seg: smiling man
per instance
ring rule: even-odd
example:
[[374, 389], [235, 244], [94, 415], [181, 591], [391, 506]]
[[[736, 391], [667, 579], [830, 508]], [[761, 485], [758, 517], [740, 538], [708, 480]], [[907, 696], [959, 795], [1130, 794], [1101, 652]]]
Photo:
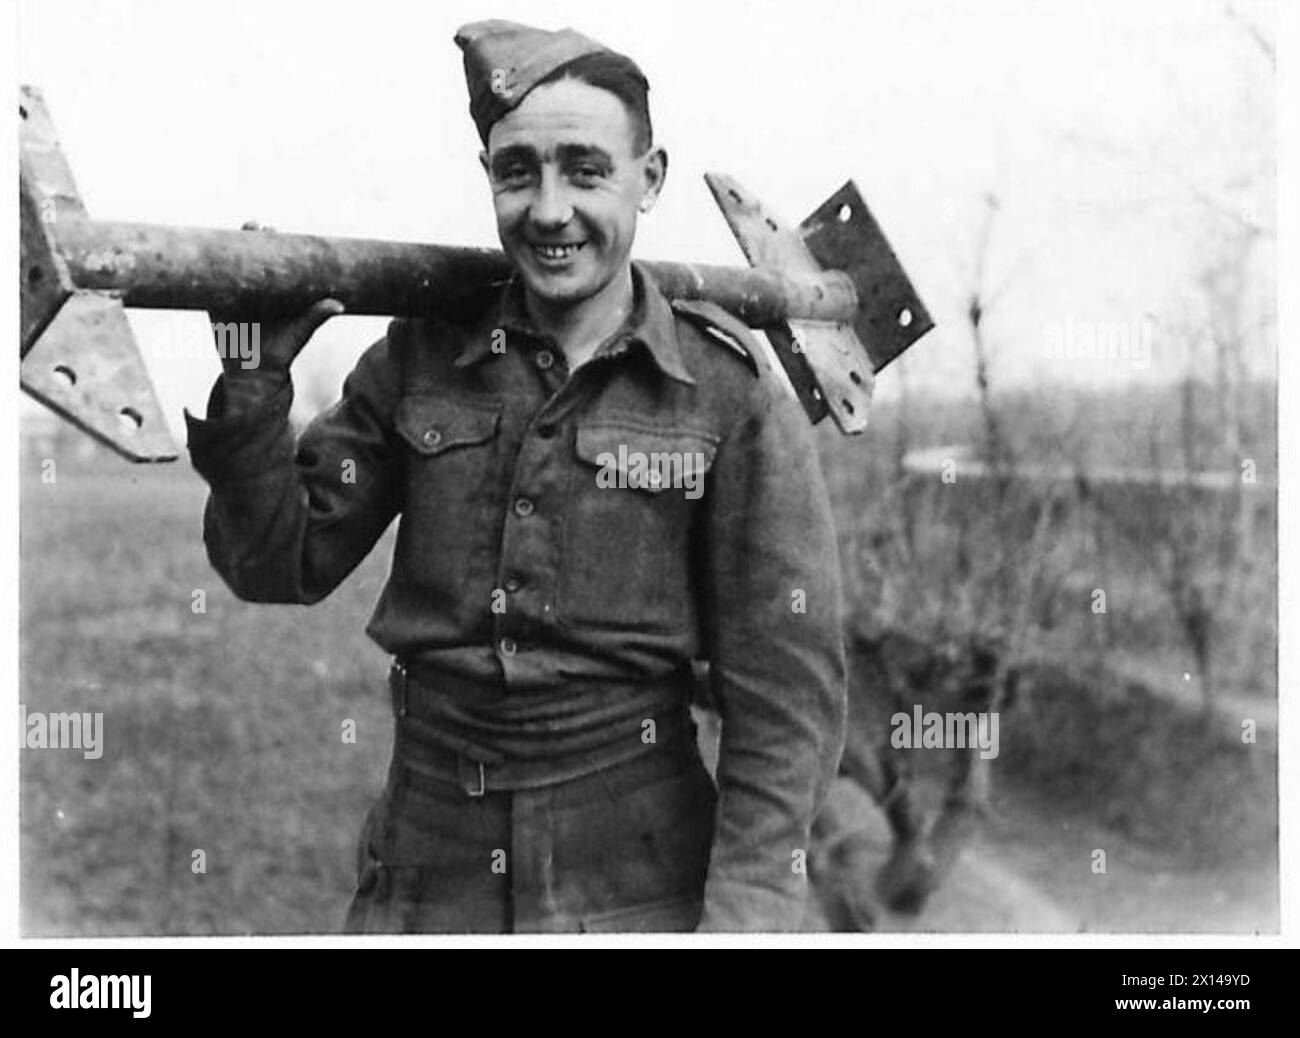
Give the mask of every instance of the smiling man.
[[[261, 367], [226, 362], [203, 421], [188, 416], [192, 461], [212, 487], [204, 522], [209, 559], [236, 593], [249, 601], [315, 603], [352, 572], [394, 518], [401, 516], [390, 578], [366, 630], [394, 659], [390, 680], [396, 723], [388, 785], [364, 822], [351, 931], [790, 930], [802, 925], [809, 828], [836, 768], [843, 740], [845, 697], [838, 564], [829, 506], [806, 418], [759, 357], [745, 327], [714, 305], [668, 301], [630, 255], [639, 216], [652, 209], [667, 177], [667, 154], [654, 144], [644, 76], [632, 61], [579, 34], [489, 20], [457, 32], [500, 238], [517, 274], [421, 318], [400, 320], [358, 361], [338, 403], [292, 440], [288, 367], [317, 326], [342, 307], [328, 299], [293, 321], [263, 325]], [[723, 723], [715, 783], [702, 763], [689, 710], [693, 661], [707, 660]], [[691, 457], [694, 494], [665, 480], [608, 478], [610, 458]]]

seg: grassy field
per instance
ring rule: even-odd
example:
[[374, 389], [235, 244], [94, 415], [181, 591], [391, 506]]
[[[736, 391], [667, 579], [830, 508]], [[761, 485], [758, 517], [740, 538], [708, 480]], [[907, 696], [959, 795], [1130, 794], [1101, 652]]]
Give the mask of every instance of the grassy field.
[[[25, 751], [21, 756], [22, 895], [25, 933], [59, 934], [300, 932], [337, 929], [352, 888], [355, 839], [365, 810], [382, 785], [391, 739], [384, 656], [361, 633], [387, 567], [382, 549], [330, 600], [314, 608], [253, 606], [237, 601], [209, 568], [200, 538], [204, 485], [186, 465], [136, 469], [107, 457], [93, 472], [60, 470], [53, 486], [27, 479], [22, 498], [22, 701], [29, 710], [103, 712], [104, 754], [93, 761], [74, 750]], [[356, 744], [342, 742], [342, 724], [356, 721]], [[193, 871], [195, 850], [205, 852], [206, 873]], [[206, 593], [205, 612], [194, 612], [196, 589]]]

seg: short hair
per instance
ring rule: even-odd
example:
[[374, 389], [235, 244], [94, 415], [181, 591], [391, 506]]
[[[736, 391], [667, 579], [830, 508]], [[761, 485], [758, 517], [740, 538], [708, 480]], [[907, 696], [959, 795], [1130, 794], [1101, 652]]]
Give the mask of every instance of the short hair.
[[635, 153], [641, 154], [653, 147], [653, 131], [648, 103], [649, 84], [641, 70], [630, 58], [614, 52], [604, 51], [585, 55], [560, 66], [537, 82], [536, 86], [571, 78], [614, 94], [622, 101], [633, 121], [633, 146]]

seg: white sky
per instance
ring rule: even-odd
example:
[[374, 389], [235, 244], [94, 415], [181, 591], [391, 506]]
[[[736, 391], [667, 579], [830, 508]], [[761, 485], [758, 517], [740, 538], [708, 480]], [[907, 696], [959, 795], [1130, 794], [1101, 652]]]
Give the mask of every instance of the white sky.
[[[985, 192], [1002, 201], [989, 258], [990, 279], [1009, 285], [988, 318], [996, 385], [1060, 379], [1122, 384], [1135, 379], [1179, 377], [1184, 365], [1170, 329], [1195, 307], [1194, 273], [1226, 224], [1193, 199], [1187, 184], [1273, 223], [1273, 90], [1268, 64], [1218, 2], [977, 3], [665, 2], [636, 6], [603, 2], [289, 3], [25, 0], [19, 7], [19, 80], [42, 87], [91, 217], [226, 228], [254, 218], [285, 231], [483, 245], [497, 245], [453, 32], [464, 21], [499, 16], [551, 27], [570, 25], [632, 55], [648, 74], [657, 136], [671, 157], [667, 195], [641, 226], [636, 253], [641, 257], [743, 263], [701, 180], [705, 170], [728, 171], [794, 223], [852, 176], [941, 325], [905, 358], [914, 386], [969, 392], [971, 348], [961, 322]], [[181, 405], [200, 410], [217, 367], [202, 316], [133, 313], [169, 418], [179, 424]], [[1045, 358], [1048, 324], [1140, 321], [1155, 316], [1152, 366]], [[355, 318], [332, 322], [305, 355], [318, 366], [340, 368], [381, 330], [384, 322]], [[1271, 306], [1273, 247], [1267, 240], [1257, 253], [1256, 307]], [[1272, 7], [1246, 3], [1240, 9], [1272, 35]], [[892, 368], [879, 379], [880, 396], [897, 391]], [[1271, 364], [1272, 338], [1264, 335], [1257, 356]]]

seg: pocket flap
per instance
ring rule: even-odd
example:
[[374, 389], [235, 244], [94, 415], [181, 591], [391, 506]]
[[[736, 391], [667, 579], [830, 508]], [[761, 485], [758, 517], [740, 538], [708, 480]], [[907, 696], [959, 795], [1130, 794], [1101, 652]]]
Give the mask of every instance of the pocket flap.
[[617, 481], [617, 485], [658, 492], [699, 477], [710, 469], [716, 453], [718, 438], [710, 433], [695, 430], [625, 423], [589, 423], [578, 427], [575, 444], [576, 456], [588, 464], [607, 470]]
[[395, 428], [414, 450], [423, 455], [434, 456], [453, 448], [487, 442], [496, 434], [501, 410], [500, 402], [489, 401], [471, 401], [433, 395], [404, 397], [399, 403], [395, 418]]

